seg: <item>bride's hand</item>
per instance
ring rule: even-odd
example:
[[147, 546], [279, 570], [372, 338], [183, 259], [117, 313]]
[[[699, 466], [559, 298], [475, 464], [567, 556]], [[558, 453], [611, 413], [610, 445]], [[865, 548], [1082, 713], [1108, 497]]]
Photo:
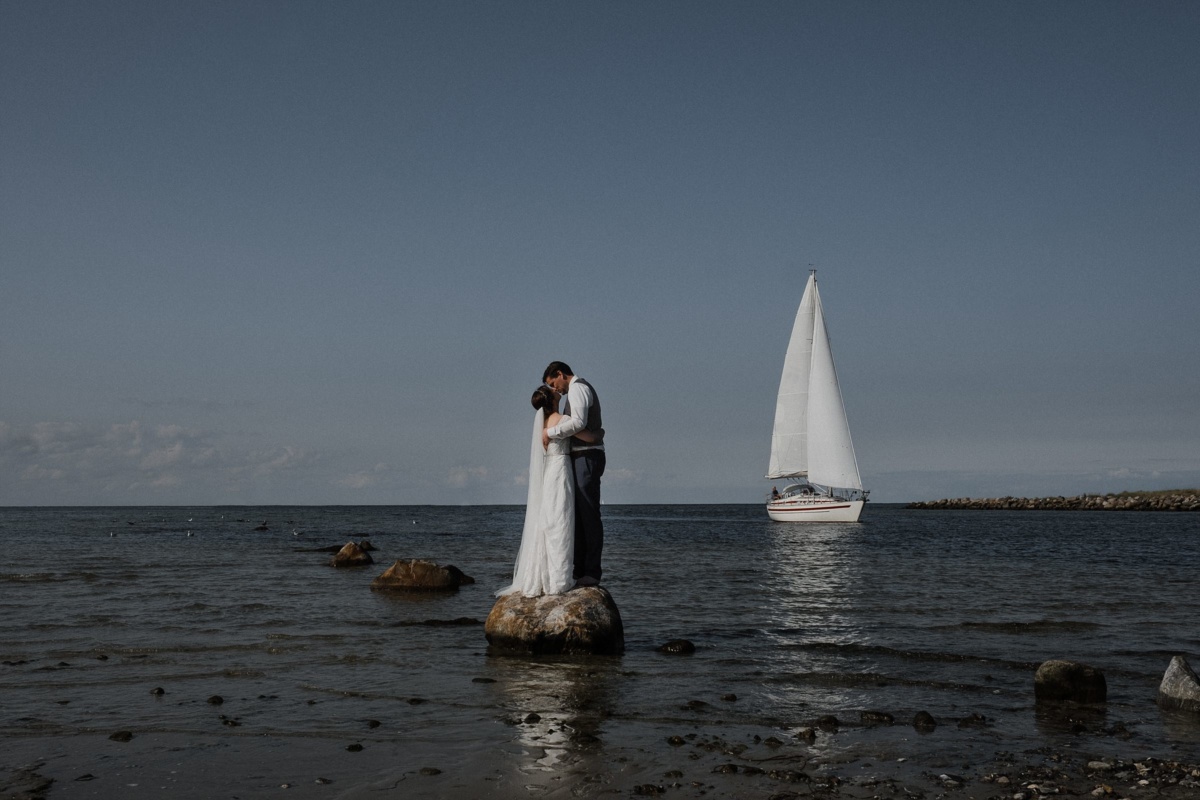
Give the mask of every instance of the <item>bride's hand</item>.
[[543, 449], [547, 451], [550, 440], [550, 438], [545, 428], [542, 431], [542, 439]]
[[[582, 441], [589, 443], [594, 443], [598, 440], [598, 436], [585, 428], [575, 434], [574, 437]], [[603, 429], [601, 429], [600, 434], [603, 435]]]

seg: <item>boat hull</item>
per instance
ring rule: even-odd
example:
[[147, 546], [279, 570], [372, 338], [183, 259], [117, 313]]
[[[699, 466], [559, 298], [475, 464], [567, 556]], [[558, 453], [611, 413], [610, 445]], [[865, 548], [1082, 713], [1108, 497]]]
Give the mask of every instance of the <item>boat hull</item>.
[[865, 500], [844, 500], [826, 497], [814, 498], [787, 498], [767, 503], [767, 509], [770, 520], [782, 522], [858, 522]]

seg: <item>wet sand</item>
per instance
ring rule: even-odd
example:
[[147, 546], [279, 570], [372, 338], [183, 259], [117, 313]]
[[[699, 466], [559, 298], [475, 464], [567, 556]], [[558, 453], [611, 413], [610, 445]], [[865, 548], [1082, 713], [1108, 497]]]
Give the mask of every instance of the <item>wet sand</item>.
[[[726, 724], [713, 712], [708, 720], [682, 713], [677, 719], [615, 718], [576, 709], [564, 713], [530, 714], [478, 720], [474, 725], [451, 724], [436, 733], [406, 734], [385, 722], [360, 721], [361, 734], [347, 738], [242, 734], [235, 727], [220, 733], [130, 731], [130, 738], [101, 731], [4, 739], [0, 794], [3, 798], [229, 798], [526, 797], [562, 798], [643, 796], [768, 798], [827, 797], [868, 798], [962, 797], [1025, 800], [1048, 796], [1200, 798], [1200, 762], [1191, 743], [1154, 744], [1117, 725], [1106, 728], [1069, 709], [1041, 723], [1063, 725], [1061, 744], [1020, 750], [1006, 746], [1005, 736], [985, 719], [943, 720], [933, 731], [922, 733], [905, 723], [869, 725], [856, 720], [810, 720], [814, 726], [780, 727]], [[1200, 727], [1200, 720], [1181, 715], [1177, 724]]]

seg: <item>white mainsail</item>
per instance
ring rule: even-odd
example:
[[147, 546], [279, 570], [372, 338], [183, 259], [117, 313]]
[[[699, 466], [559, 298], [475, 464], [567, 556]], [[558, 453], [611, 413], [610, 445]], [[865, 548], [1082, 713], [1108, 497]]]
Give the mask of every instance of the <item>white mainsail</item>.
[[788, 346], [778, 392], [768, 478], [806, 477], [808, 468], [808, 420], [809, 392], [815, 311], [815, 281], [810, 277], [797, 312]]
[[773, 433], [768, 479], [799, 477], [821, 486], [863, 490], [828, 337], [814, 271], [809, 278], [796, 316], [780, 382]]

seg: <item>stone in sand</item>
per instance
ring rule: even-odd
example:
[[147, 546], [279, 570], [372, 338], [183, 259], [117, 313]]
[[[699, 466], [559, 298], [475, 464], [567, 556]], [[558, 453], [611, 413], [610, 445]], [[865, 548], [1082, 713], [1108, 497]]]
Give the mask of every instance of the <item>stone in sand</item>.
[[1081, 663], [1062, 659], [1053, 659], [1042, 663], [1037, 670], [1034, 680], [1035, 697], [1038, 702], [1059, 702], [1066, 701], [1080, 703], [1105, 703], [1107, 696], [1107, 686], [1103, 673], [1099, 670]]
[[1157, 701], [1161, 707], [1200, 713], [1200, 680], [1183, 656], [1176, 655], [1171, 660], [1158, 690]]
[[[12, 798], [16, 800], [43, 800], [47, 795], [55, 781], [55, 778], [46, 778], [37, 772], [44, 764], [40, 762], [6, 774], [0, 771], [0, 791], [5, 799]], [[75, 779], [77, 781], [91, 780], [95, 778], [89, 774]]]
[[485, 634], [491, 650], [496, 653], [618, 655], [624, 652], [623, 625], [619, 611], [610, 594], [601, 587], [585, 587], [562, 594], [527, 598], [518, 593], [504, 595], [497, 600], [485, 623]]
[[344, 545], [331, 559], [330, 565], [337, 568], [362, 566], [374, 563], [374, 559], [359, 544], [352, 541]]
[[377, 591], [455, 591], [462, 585], [475, 583], [474, 579], [452, 565], [440, 566], [434, 562], [420, 559], [403, 560], [399, 559], [372, 582], [371, 589]]

